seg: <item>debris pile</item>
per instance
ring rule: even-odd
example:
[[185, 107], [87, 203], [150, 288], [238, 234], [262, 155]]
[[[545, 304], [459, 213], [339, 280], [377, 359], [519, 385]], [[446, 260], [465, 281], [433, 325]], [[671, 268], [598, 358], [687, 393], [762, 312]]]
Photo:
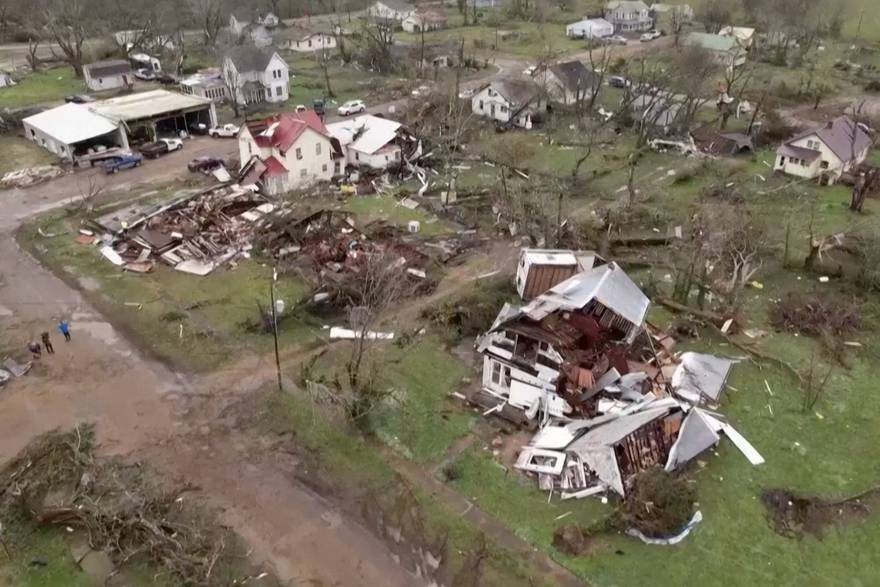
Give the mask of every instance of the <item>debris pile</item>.
[[6, 189], [13, 188], [22, 188], [44, 182], [66, 173], [61, 167], [50, 165], [45, 165], [20, 169], [6, 173], [0, 180], [0, 188]]
[[149, 272], [158, 260], [180, 271], [202, 276], [208, 274], [216, 268], [241, 257], [248, 257], [257, 223], [274, 209], [274, 205], [255, 193], [237, 186], [221, 186], [175, 198], [169, 203], [146, 210], [137, 209], [111, 213], [95, 220], [96, 228], [106, 235], [97, 241], [102, 244], [101, 253], [113, 263], [133, 272]]
[[[549, 289], [521, 308], [505, 303], [489, 331], [478, 339], [477, 349], [483, 356], [483, 388], [468, 399], [491, 413], [538, 431], [519, 456], [514, 467], [536, 474], [541, 489], [562, 492], [562, 499], [586, 497], [610, 490], [624, 497], [633, 477], [655, 465], [672, 471], [719, 442], [722, 431], [755, 465], [764, 462], [759, 454], [722, 416], [707, 407], [718, 402], [734, 360], [690, 352], [673, 354], [674, 340], [644, 321], [651, 301], [615, 262], [592, 267], [566, 278], [553, 265], [521, 264], [528, 271], [547, 272]], [[523, 284], [545, 278], [525, 274]], [[523, 260], [536, 257], [536, 250], [525, 250]], [[590, 258], [586, 252], [571, 254], [580, 259]]]

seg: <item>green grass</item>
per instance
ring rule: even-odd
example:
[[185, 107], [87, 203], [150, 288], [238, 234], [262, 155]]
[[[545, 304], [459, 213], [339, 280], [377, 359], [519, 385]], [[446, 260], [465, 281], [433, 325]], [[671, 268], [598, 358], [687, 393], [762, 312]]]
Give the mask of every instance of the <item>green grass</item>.
[[[73, 240], [81, 217], [61, 209], [39, 218], [24, 228], [19, 240], [48, 267], [75, 286], [85, 289], [85, 293], [115, 325], [153, 354], [179, 367], [201, 371], [216, 367], [248, 352], [267, 353], [271, 347], [271, 336], [245, 331], [243, 321], [257, 318], [257, 302], [268, 308], [272, 268], [254, 261], [242, 261], [234, 268], [221, 268], [206, 277], [189, 276], [158, 263], [153, 273], [141, 275], [122, 271], [105, 260], [96, 247], [80, 245]], [[314, 339], [320, 325], [300, 313], [281, 322], [280, 338], [282, 345], [307, 344]], [[276, 287], [276, 296], [291, 306], [306, 292], [304, 283], [295, 277], [282, 276]], [[67, 233], [47, 241], [36, 233], [38, 226], [45, 231]], [[127, 304], [141, 304], [140, 308]]]
[[420, 222], [419, 234], [427, 238], [449, 233], [450, 229], [447, 223], [437, 219], [421, 208], [413, 210], [399, 204], [395, 198], [388, 196], [372, 195], [352, 197], [344, 203], [344, 208], [358, 216], [360, 227], [374, 220], [382, 220], [401, 227], [407, 227], [408, 223], [414, 220]]
[[75, 77], [72, 68], [66, 67], [61, 67], [27, 75], [16, 86], [0, 89], [0, 108], [13, 108], [27, 106], [35, 106], [47, 103], [63, 101], [64, 97], [68, 95], [87, 92], [87, 88], [82, 80]]
[[0, 177], [8, 172], [28, 167], [51, 164], [57, 161], [56, 157], [36, 144], [21, 137], [8, 134], [0, 135], [0, 152], [4, 153], [0, 161]]

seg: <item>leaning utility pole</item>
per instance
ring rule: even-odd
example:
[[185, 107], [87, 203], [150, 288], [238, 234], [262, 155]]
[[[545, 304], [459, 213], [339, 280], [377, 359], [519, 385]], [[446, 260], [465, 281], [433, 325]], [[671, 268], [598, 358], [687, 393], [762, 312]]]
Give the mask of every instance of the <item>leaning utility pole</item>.
[[279, 391], [283, 391], [281, 370], [278, 340], [277, 315], [275, 299], [275, 283], [277, 280], [277, 269], [273, 267], [273, 273], [270, 288], [270, 294], [272, 313], [273, 327], [274, 347], [276, 367], [278, 387]]

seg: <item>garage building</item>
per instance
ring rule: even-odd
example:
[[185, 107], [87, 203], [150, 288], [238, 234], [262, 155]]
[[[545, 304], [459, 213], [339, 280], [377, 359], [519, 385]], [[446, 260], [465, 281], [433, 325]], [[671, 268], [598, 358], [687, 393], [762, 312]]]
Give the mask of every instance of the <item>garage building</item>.
[[128, 148], [127, 136], [122, 124], [92, 111], [88, 105], [69, 103], [26, 118], [22, 122], [26, 137], [63, 159], [74, 161], [97, 149], [120, 147], [124, 149]]
[[120, 96], [95, 102], [89, 105], [92, 111], [112, 120], [123, 123], [132, 142], [151, 141], [164, 136], [178, 136], [182, 130], [188, 132], [198, 124], [204, 124], [210, 128], [216, 126], [216, 111], [211, 99], [158, 89], [145, 92]]

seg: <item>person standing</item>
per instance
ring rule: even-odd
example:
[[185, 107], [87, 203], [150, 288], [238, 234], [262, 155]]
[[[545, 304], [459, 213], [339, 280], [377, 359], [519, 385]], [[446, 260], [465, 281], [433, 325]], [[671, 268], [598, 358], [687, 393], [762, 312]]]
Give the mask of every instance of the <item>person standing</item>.
[[61, 319], [59, 323], [58, 330], [62, 333], [64, 337], [66, 342], [68, 342], [71, 340], [70, 329], [69, 323], [65, 320]]
[[54, 348], [50, 340], [50, 336], [48, 332], [44, 331], [41, 335], [42, 342], [44, 347], [45, 347], [48, 354], [54, 354]]

